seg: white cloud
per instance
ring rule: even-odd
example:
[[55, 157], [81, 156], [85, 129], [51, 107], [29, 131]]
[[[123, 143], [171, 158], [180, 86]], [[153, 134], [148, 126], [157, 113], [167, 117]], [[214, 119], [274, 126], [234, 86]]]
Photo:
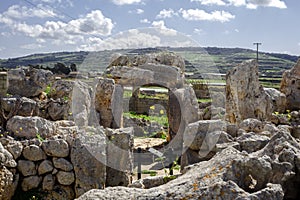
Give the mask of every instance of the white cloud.
[[0, 14], [0, 23], [3, 23], [12, 29], [12, 32], [17, 32], [36, 39], [38, 43], [43, 43], [50, 38], [54, 44], [74, 44], [77, 42], [84, 41], [85, 37], [96, 36], [106, 36], [110, 35], [114, 25], [111, 19], [104, 16], [100, 10], [94, 10], [84, 16], [74, 20], [68, 22], [56, 21], [47, 21], [43, 24], [28, 24], [24, 22], [21, 22], [15, 19], [10, 18], [9, 16]]
[[238, 7], [247, 5], [246, 4], [246, 0], [227, 0], [229, 3], [229, 5], [232, 5]]
[[132, 29], [125, 33], [120, 33], [122, 34], [117, 35], [117, 37], [108, 38], [107, 40], [101, 40], [100, 38], [92, 37], [87, 40], [87, 44], [81, 45], [79, 49], [77, 50], [94, 51], [104, 50], [119, 49], [123, 49], [140, 48], [155, 47], [160, 46], [161, 42], [161, 40], [158, 36], [146, 33], [140, 32], [140, 31], [136, 29]]
[[40, 4], [38, 4], [37, 7], [29, 8], [25, 6], [16, 5], [12, 5], [12, 6], [8, 8], [9, 9], [2, 14], [2, 15], [9, 18], [16, 19], [22, 19], [32, 17], [44, 18], [48, 18], [57, 17], [58, 15], [54, 12], [52, 8], [46, 7]]
[[227, 22], [235, 18], [235, 16], [228, 12], [224, 11], [214, 11], [210, 13], [205, 12], [207, 11], [196, 9], [192, 9], [186, 10], [180, 9], [179, 13], [180, 11], [181, 13], [183, 18], [190, 21], [218, 21], [224, 23], [222, 22]]
[[214, 5], [223, 6], [227, 4], [223, 1], [221, 0], [191, 0], [191, 2], [199, 2], [203, 5]]
[[253, 8], [256, 6], [273, 7], [274, 7], [282, 9], [288, 8], [287, 7], [284, 1], [280, 0], [247, 0], [248, 4], [250, 4], [250, 7]]
[[117, 5], [121, 5], [132, 4], [139, 3], [142, 1], [140, 0], [112, 0], [113, 3]]
[[147, 19], [142, 19], [141, 18], [140, 23], [150, 24], [151, 22]]
[[160, 12], [156, 17], [156, 18], [161, 19], [170, 18], [175, 15], [177, 15], [177, 13], [172, 9], [167, 9], [169, 10], [164, 9], [160, 11]]
[[143, 14], [144, 12], [144, 10], [142, 9], [135, 9], [137, 10], [132, 10], [128, 11], [128, 13], [133, 14]]
[[267, 7], [273, 7], [283, 9], [288, 8], [283, 0], [191, 0], [191, 2], [198, 2], [202, 4], [200, 5], [207, 5], [228, 6], [236, 6], [234, 7], [246, 6], [246, 8], [251, 9], [255, 9], [260, 6]]
[[159, 30], [161, 34], [168, 36], [175, 36], [177, 35], [177, 31], [173, 29], [167, 28], [165, 25], [164, 21], [162, 20], [158, 21], [153, 21], [152, 24], [153, 27], [158, 29]]
[[198, 35], [202, 35], [206, 33], [201, 29], [195, 28], [193, 32]]
[[240, 32], [239, 29], [234, 29], [235, 32], [238, 33]]

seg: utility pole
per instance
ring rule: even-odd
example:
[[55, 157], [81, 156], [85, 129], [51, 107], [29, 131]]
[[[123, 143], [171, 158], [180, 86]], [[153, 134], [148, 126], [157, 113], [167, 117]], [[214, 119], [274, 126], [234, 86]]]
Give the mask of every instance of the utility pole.
[[256, 59], [258, 64], [258, 53], [259, 45], [262, 45], [262, 43], [259, 43], [257, 42], [252, 44], [257, 46], [257, 53], [256, 51], [257, 54]]

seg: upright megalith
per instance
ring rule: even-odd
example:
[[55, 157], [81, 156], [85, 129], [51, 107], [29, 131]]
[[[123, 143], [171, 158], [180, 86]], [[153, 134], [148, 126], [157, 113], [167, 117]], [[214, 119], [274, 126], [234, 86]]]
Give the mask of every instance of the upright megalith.
[[99, 113], [100, 117], [100, 125], [106, 128], [118, 128], [122, 127], [122, 116], [123, 106], [121, 102], [122, 102], [123, 96], [123, 87], [120, 85], [114, 83], [116, 82], [112, 79], [106, 78], [99, 78], [96, 86], [95, 93], [95, 110]]
[[292, 69], [288, 70], [286, 70], [283, 74], [282, 80], [281, 82], [280, 91], [286, 95], [286, 109], [289, 110], [299, 110], [300, 108], [300, 58], [297, 63]]
[[272, 102], [269, 96], [265, 92], [262, 86], [259, 81], [258, 66], [255, 60], [250, 60], [243, 63], [235, 67], [229, 71], [226, 76], [226, 114], [227, 120], [231, 123], [239, 123], [243, 120], [249, 118], [255, 118], [261, 120], [268, 120], [272, 113]]
[[7, 92], [8, 88], [8, 81], [7, 72], [0, 72], [0, 96], [5, 96]]

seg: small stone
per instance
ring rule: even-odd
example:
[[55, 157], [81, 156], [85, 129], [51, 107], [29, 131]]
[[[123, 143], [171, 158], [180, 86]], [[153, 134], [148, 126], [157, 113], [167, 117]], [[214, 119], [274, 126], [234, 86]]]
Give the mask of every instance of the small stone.
[[36, 145], [31, 145], [26, 147], [25, 147], [23, 151], [23, 156], [27, 159], [31, 161], [37, 161], [46, 159], [46, 155], [41, 148], [42, 147], [40, 147]]
[[3, 165], [7, 167], [16, 167], [17, 165], [10, 152], [5, 149], [1, 143], [0, 144], [0, 166]]
[[69, 172], [59, 171], [56, 175], [58, 182], [63, 185], [70, 185], [75, 181], [75, 177], [73, 172]]
[[60, 169], [64, 171], [69, 171], [73, 170], [73, 166], [70, 162], [63, 158], [55, 158], [54, 156], [53, 161], [53, 163], [55, 168]]
[[22, 189], [22, 190], [26, 192], [27, 191], [38, 187], [42, 179], [41, 177], [37, 176], [32, 176], [24, 178], [21, 185]]
[[7, 146], [6, 147], [6, 148], [13, 156], [15, 160], [19, 158], [22, 153], [23, 149], [23, 146], [21, 142], [13, 140], [11, 140]]
[[22, 174], [24, 176], [29, 176], [36, 175], [37, 172], [36, 167], [34, 163], [35, 162], [24, 160], [19, 160], [18, 163], [18, 169]]
[[54, 187], [55, 183], [55, 179], [53, 175], [50, 174], [46, 175], [43, 179], [42, 185], [42, 189], [45, 190], [52, 191]]
[[50, 140], [43, 142], [42, 147], [45, 152], [48, 156], [59, 157], [67, 157], [69, 154], [69, 146], [67, 142], [65, 140], [61, 139], [56, 139], [58, 140]]
[[53, 167], [52, 162], [48, 160], [45, 160], [39, 165], [38, 170], [39, 175], [41, 175], [47, 173], [52, 172], [54, 168]]

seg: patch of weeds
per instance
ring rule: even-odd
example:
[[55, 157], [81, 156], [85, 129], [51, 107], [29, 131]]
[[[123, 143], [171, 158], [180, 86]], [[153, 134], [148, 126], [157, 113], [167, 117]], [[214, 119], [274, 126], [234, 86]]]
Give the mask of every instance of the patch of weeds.
[[46, 88], [44, 92], [48, 95], [46, 96], [49, 96], [51, 92], [51, 86], [53, 85], [49, 84]]
[[149, 174], [151, 176], [156, 176], [157, 174], [157, 172], [153, 170], [142, 170], [141, 173], [144, 174]]
[[37, 132], [36, 136], [38, 140], [42, 142], [46, 140], [43, 138], [42, 137], [39, 133], [38, 133]]
[[[129, 112], [123, 113], [123, 116], [137, 119], [142, 119], [146, 121], [152, 121], [156, 122], [161, 125], [166, 127], [170, 124], [168, 124], [168, 120], [167, 116], [150, 116], [142, 114], [138, 114], [134, 112]], [[151, 110], [151, 107], [150, 108]]]

